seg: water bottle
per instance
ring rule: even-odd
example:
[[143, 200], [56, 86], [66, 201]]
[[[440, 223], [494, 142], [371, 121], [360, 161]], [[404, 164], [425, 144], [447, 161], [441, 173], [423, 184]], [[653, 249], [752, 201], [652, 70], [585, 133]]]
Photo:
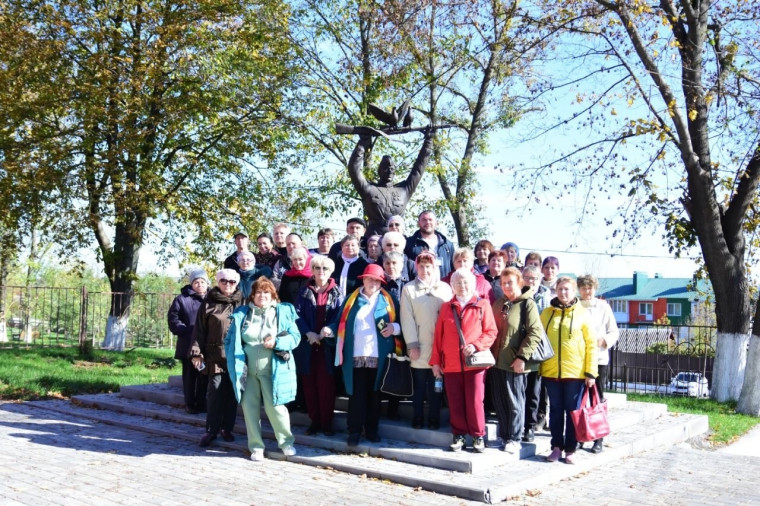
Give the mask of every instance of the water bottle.
[[443, 390], [443, 377], [440, 376], [435, 378], [434, 387], [434, 391], [437, 393], [441, 393]]

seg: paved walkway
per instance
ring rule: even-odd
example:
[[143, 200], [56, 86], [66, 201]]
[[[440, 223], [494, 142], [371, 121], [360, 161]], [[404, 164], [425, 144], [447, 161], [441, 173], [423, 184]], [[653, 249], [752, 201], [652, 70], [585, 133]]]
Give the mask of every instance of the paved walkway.
[[[34, 403], [1, 403], [0, 408], [0, 504], [166, 504], [296, 504], [300, 505], [335, 504], [436, 504], [474, 504], [463, 500], [361, 477], [282, 461], [250, 462], [239, 453], [215, 449], [204, 450], [182, 441], [82, 420], [34, 407]], [[760, 457], [732, 453], [726, 449], [718, 451], [702, 450], [683, 444], [660, 451], [652, 451], [626, 459], [611, 467], [562, 481], [551, 488], [513, 499], [515, 504], [592, 504], [596, 505], [651, 504], [760, 504], [760, 490], [755, 483], [760, 471]], [[760, 435], [760, 428], [746, 436], [751, 440]], [[732, 448], [747, 447], [742, 438]]]

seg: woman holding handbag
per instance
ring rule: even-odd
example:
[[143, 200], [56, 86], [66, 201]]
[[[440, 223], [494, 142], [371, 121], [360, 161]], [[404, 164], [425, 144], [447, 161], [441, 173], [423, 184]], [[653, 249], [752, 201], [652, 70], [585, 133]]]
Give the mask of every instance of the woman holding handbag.
[[493, 357], [490, 353], [490, 348], [496, 337], [497, 331], [489, 301], [476, 296], [476, 279], [469, 266], [455, 270], [451, 277], [451, 285], [455, 296], [450, 301], [442, 305], [436, 324], [430, 361], [435, 378], [443, 376], [449, 408], [453, 441], [449, 448], [457, 453], [465, 446], [465, 437], [468, 433], [473, 439], [473, 450], [481, 454], [484, 450], [485, 421], [484, 404], [484, 377], [487, 366], [474, 364], [475, 359], [483, 358], [483, 352], [490, 356], [493, 365]]
[[560, 277], [556, 284], [557, 295], [541, 315], [542, 324], [556, 355], [542, 363], [539, 370], [543, 380], [546, 384], [550, 406], [549, 420], [552, 451], [546, 459], [550, 462], [558, 461], [564, 449], [566, 464], [574, 464], [574, 455], [577, 444], [575, 429], [569, 413], [577, 408], [579, 398], [585, 386], [590, 387], [594, 385], [597, 374], [597, 344], [592, 324], [588, 313], [579, 302], [576, 296], [576, 282], [568, 277]]
[[505, 441], [504, 452], [520, 454], [521, 446], [520, 440], [523, 434], [525, 410], [525, 395], [528, 373], [538, 370], [538, 364], [528, 361], [541, 341], [543, 330], [536, 304], [532, 298], [532, 291], [526, 287], [523, 291], [523, 281], [521, 271], [514, 267], [507, 267], [500, 275], [501, 287], [504, 295], [493, 304], [492, 309], [499, 335], [491, 349], [496, 359], [496, 365], [489, 372], [493, 402], [499, 422], [499, 435]]

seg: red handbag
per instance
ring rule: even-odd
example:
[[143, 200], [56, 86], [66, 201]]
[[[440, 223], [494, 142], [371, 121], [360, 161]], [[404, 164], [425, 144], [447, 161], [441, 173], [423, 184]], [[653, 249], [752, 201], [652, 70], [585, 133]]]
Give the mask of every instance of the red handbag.
[[[600, 402], [598, 390], [595, 385], [590, 388], [584, 386], [584, 391], [579, 403], [578, 409], [571, 411], [570, 414], [574, 425], [577, 442], [588, 442], [597, 440], [609, 435], [610, 431], [607, 413], [607, 405], [606, 400]], [[592, 400], [589, 405], [589, 398]]]

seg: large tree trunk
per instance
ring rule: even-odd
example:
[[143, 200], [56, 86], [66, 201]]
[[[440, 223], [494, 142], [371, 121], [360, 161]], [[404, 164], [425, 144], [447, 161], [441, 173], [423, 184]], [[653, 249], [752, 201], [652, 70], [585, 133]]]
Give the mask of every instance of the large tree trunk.
[[113, 251], [109, 253], [106, 263], [106, 271], [108, 275], [111, 289], [111, 307], [107, 323], [105, 336], [101, 348], [122, 351], [125, 346], [130, 307], [133, 293], [133, 284], [136, 278], [141, 244], [146, 221], [144, 217], [131, 211], [125, 211], [122, 215], [126, 219], [115, 227], [115, 237]]
[[754, 416], [760, 416], [760, 298], [758, 298], [755, 313], [751, 336], [749, 339], [749, 348], [747, 352], [746, 368], [742, 387], [737, 406], [737, 412]]

